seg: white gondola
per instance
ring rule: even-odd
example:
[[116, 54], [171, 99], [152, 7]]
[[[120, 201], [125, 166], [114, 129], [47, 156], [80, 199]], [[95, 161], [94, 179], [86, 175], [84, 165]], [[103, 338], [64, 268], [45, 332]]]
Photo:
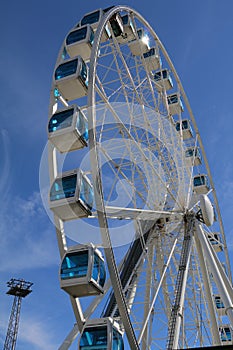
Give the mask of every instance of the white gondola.
[[68, 108], [60, 110], [53, 114], [50, 119], [48, 125], [48, 137], [51, 143], [62, 153], [80, 149], [87, 146], [88, 138], [88, 123], [86, 118], [80, 109], [75, 105]]
[[70, 295], [74, 297], [81, 297], [101, 294], [105, 291], [103, 289], [106, 277], [106, 273], [104, 264], [104, 260], [100, 251], [91, 244], [87, 245], [80, 245], [74, 246], [68, 249], [64, 255], [61, 262], [60, 271], [60, 287]]
[[232, 345], [233, 341], [232, 343], [233, 337], [233, 332], [231, 326], [232, 325], [221, 325], [219, 328], [220, 335], [220, 339], [222, 343], [222, 344], [227, 345]]
[[156, 83], [156, 87], [158, 90], [162, 90], [164, 87], [166, 91], [167, 91], [173, 88], [173, 82], [168, 70], [167, 69], [163, 69], [159, 71], [157, 71], [154, 75], [154, 80]]
[[87, 322], [83, 330], [80, 338], [78, 350], [82, 350], [124, 350], [124, 345], [123, 340], [122, 333], [119, 326], [117, 322], [112, 320], [109, 316], [108, 318], [96, 319], [91, 320]]
[[73, 58], [79, 55], [83, 58], [84, 61], [89, 61], [90, 59], [91, 51], [94, 40], [94, 32], [91, 26], [90, 25], [86, 25], [81, 27], [80, 27], [70, 31], [65, 40], [66, 50], [70, 57]]
[[185, 140], [193, 137], [193, 133], [192, 128], [190, 124], [190, 121], [186, 119], [184, 119], [184, 120], [176, 122], [175, 126], [177, 131], [181, 133], [182, 131], [182, 135], [184, 141]]
[[149, 51], [150, 48], [149, 43], [149, 39], [148, 35], [146, 35], [143, 28], [137, 30], [137, 38], [134, 39], [130, 41], [129, 42], [128, 44], [131, 51], [132, 55], [137, 56], [141, 55], [146, 52]]
[[61, 64], [56, 67], [54, 75], [54, 83], [56, 87], [62, 95], [67, 101], [74, 100], [87, 95], [88, 89], [88, 68], [81, 56], [78, 56], [74, 59], [70, 59], [65, 61]]
[[109, 22], [115, 37], [119, 37], [123, 35], [124, 28], [123, 27], [123, 22], [121, 16], [117, 13], [115, 13], [109, 20]]
[[[83, 26], [88, 24], [90, 24], [95, 33], [101, 20], [105, 13], [113, 7], [115, 6], [111, 6], [111, 7], [104, 9], [99, 9], [92, 12], [86, 14], [81, 20], [78, 25], [79, 26]], [[101, 42], [103, 42], [107, 41], [110, 37], [111, 36], [110, 32], [109, 25], [107, 24], [103, 33], [101, 40]]]
[[149, 51], [144, 53], [143, 56], [143, 63], [145, 63], [146, 68], [150, 71], [151, 71], [159, 69], [162, 63], [161, 58], [160, 58], [158, 50], [154, 47], [152, 47]]
[[136, 35], [136, 30], [135, 30], [131, 16], [129, 14], [125, 14], [127, 15], [122, 16], [123, 29], [123, 33], [121, 36], [117, 37], [118, 42], [121, 43], [125, 43], [135, 39]]
[[219, 316], [225, 316], [226, 314], [226, 309], [222, 300], [220, 296], [221, 295], [214, 295], [214, 300], [217, 311]]
[[79, 168], [74, 170], [65, 172], [57, 177], [54, 181], [52, 185], [50, 190], [49, 201], [49, 205], [50, 209], [54, 212], [54, 214], [64, 221], [66, 221], [80, 218], [90, 216], [93, 205], [94, 194], [93, 193], [93, 188], [91, 184], [89, 179], [83, 173]]
[[205, 194], [209, 192], [210, 188], [208, 179], [207, 175], [203, 174], [199, 175], [197, 175], [193, 177], [193, 189], [196, 194]]
[[184, 111], [183, 105], [180, 97], [179, 94], [175, 93], [174, 94], [168, 95], [167, 98], [168, 105], [170, 114], [173, 115], [175, 114], [179, 114]]
[[208, 238], [210, 242], [211, 243], [213, 248], [216, 251], [214, 252], [219, 252], [223, 251], [223, 247], [220, 239], [220, 233], [218, 232], [209, 232], [208, 234]]
[[198, 147], [189, 147], [185, 152], [186, 161], [188, 165], [192, 165], [197, 166], [201, 164], [201, 155]]

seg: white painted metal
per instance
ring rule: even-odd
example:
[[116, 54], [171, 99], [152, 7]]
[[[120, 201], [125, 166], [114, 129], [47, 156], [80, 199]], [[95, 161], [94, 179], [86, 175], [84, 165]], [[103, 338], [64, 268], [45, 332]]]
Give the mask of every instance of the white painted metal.
[[[165, 349], [166, 341], [162, 335], [170, 317], [171, 302], [174, 298], [177, 273], [181, 254], [182, 238], [184, 234], [182, 220], [191, 206], [193, 216], [199, 208], [197, 200], [192, 194], [192, 177], [197, 173], [192, 164], [186, 166], [184, 141], [188, 147], [199, 146], [203, 159], [204, 173], [208, 174], [214, 203], [217, 213], [220, 234], [222, 239], [229, 277], [231, 276], [226, 242], [219, 207], [203, 145], [188, 101], [178, 76], [167, 53], [159, 39], [150, 26], [140, 14], [126, 6], [116, 6], [104, 14], [101, 9], [101, 20], [94, 26], [95, 38], [90, 59], [88, 102], [77, 86], [70, 93], [84, 101], [88, 107], [86, 114], [89, 120], [89, 151], [91, 159], [91, 173], [95, 191], [96, 211], [92, 212], [92, 217], [98, 217], [108, 269], [116, 300], [115, 312], [118, 312], [131, 349], [137, 349], [144, 333], [145, 348]], [[192, 269], [187, 268], [180, 293], [181, 315], [177, 316], [176, 327], [175, 344], [194, 345], [191, 341], [194, 332], [198, 333], [202, 326], [197, 324], [197, 301], [203, 296], [203, 319], [208, 332], [197, 336], [201, 345], [212, 337], [213, 344], [219, 344], [219, 338], [216, 334], [217, 322], [211, 299], [212, 287], [208, 277], [209, 267], [204, 265], [200, 247], [195, 241], [189, 255]], [[136, 43], [137, 52], [132, 53], [126, 37], [115, 38], [109, 24], [109, 19], [116, 13], [129, 14], [134, 33], [142, 27], [146, 28], [152, 41], [152, 45], [157, 47], [164, 68], [168, 68], [174, 82], [174, 89], [181, 97], [192, 124], [195, 139], [186, 137], [184, 132], [177, 133], [175, 127], [176, 119], [169, 117], [166, 89], [159, 89], [149, 72], [145, 68], [140, 44]], [[141, 223], [142, 233], [139, 238], [143, 243], [143, 259], [140, 255], [140, 263], [136, 263], [123, 289], [121, 273], [124, 269], [124, 261], [121, 268], [117, 267], [116, 259], [109, 222], [120, 220], [130, 222], [135, 219]], [[86, 321], [106, 299], [102, 296], [96, 298], [84, 312], [78, 299], [70, 298], [78, 326], [73, 329], [60, 350], [68, 349]], [[132, 207], [112, 202], [111, 195], [121, 179], [123, 193], [131, 195]], [[116, 135], [121, 135], [121, 144], [105, 138], [104, 129], [108, 122], [108, 115], [106, 110], [110, 112], [119, 128], [115, 127]], [[63, 255], [67, 248], [66, 235], [63, 221], [55, 216], [55, 223], [60, 254]], [[50, 143], [49, 152], [50, 180], [51, 184], [60, 171], [56, 155], [56, 150]], [[69, 106], [65, 96], [54, 97], [54, 83], [51, 90], [50, 115], [62, 106]], [[136, 166], [131, 167], [131, 176], [114, 161], [116, 154], [131, 161], [136, 159]], [[111, 179], [113, 185], [108, 188], [106, 179], [101, 177], [103, 159], [108, 162], [113, 175]], [[215, 255], [212, 259], [220, 272], [221, 280], [226, 287], [228, 295], [232, 296], [230, 282], [223, 273]], [[57, 59], [56, 67], [63, 62], [63, 45]], [[124, 101], [124, 116], [120, 113], [117, 103]], [[132, 107], [136, 103], [141, 109], [138, 119], [134, 118], [137, 110]], [[197, 286], [204, 284], [205, 293], [198, 292]], [[140, 304], [145, 311], [143, 318], [137, 308]], [[146, 246], [154, 242], [154, 247], [149, 254]], [[111, 31], [112, 39], [106, 33], [106, 28]], [[152, 224], [156, 226], [147, 237]], [[150, 273], [145, 279], [148, 263]], [[155, 329], [156, 321], [163, 326]], [[178, 106], [175, 111], [180, 113], [183, 109]], [[138, 205], [136, 198], [140, 199], [142, 205]], [[210, 317], [206, 310], [209, 305]], [[149, 305], [149, 296], [153, 297]], [[100, 104], [105, 104], [105, 111]], [[105, 198], [107, 191], [109, 201]], [[135, 128], [135, 120], [139, 121]], [[146, 139], [148, 144], [142, 144]], [[146, 73], [141, 79], [142, 72]]]

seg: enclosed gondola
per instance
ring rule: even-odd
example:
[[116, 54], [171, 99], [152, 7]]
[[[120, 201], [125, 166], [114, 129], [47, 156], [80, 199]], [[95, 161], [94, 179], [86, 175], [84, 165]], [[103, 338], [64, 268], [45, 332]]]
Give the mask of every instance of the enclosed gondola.
[[116, 13], [109, 19], [109, 22], [115, 37], [118, 37], [122, 35], [124, 30], [123, 26], [123, 22], [121, 17], [120, 14]]
[[189, 120], [187, 119], [185, 119], [180, 122], [181, 121], [177, 121], [175, 125], [176, 130], [182, 134], [183, 141], [184, 140], [185, 140], [193, 137], [193, 133], [191, 125]]
[[150, 50], [149, 39], [149, 38], [145, 33], [143, 28], [141, 28], [137, 30], [137, 34], [135, 39], [131, 40], [128, 44], [131, 51], [132, 55], [137, 56], [142, 55]]
[[223, 246], [220, 239], [220, 233], [218, 232], [209, 232], [208, 234], [208, 238], [212, 246], [215, 251], [215, 252], [219, 252], [223, 251]]
[[169, 73], [168, 69], [163, 69], [156, 72], [155, 72], [154, 76], [154, 80], [156, 83], [156, 87], [158, 90], [162, 90], [163, 88], [167, 91], [173, 88], [173, 82], [170, 74]]
[[178, 93], [173, 93], [175, 94], [168, 95], [167, 98], [168, 105], [170, 114], [172, 115], [179, 114], [184, 111], [184, 109], [183, 104], [180, 97]]
[[127, 15], [122, 16], [123, 29], [123, 33], [122, 35], [117, 37], [118, 42], [123, 43], [125, 43], [135, 39], [136, 37], [136, 30], [135, 30], [131, 16], [129, 14], [125, 14]]
[[77, 28], [71, 31], [70, 31], [65, 40], [66, 50], [70, 57], [73, 58], [79, 55], [83, 58], [84, 61], [89, 61], [90, 59], [91, 51], [94, 40], [94, 32], [92, 28], [88, 23], [87, 25]]
[[116, 322], [111, 318], [104, 318], [100, 319], [94, 319], [89, 321], [85, 326], [80, 338], [78, 350], [82, 350], [124, 350], [124, 345], [123, 340], [122, 333], [119, 326], [117, 322]]
[[90, 181], [86, 175], [79, 169], [74, 170], [65, 172], [57, 177], [54, 181], [50, 189], [49, 202], [50, 209], [54, 212], [54, 214], [64, 221], [66, 221], [80, 218], [90, 216], [93, 205], [94, 196], [93, 192], [93, 188]]
[[[99, 9], [92, 12], [86, 14], [81, 20], [78, 25], [78, 27], [80, 27], [88, 24], [90, 24], [95, 33], [101, 20], [105, 13], [113, 7], [114, 6], [103, 9]], [[109, 25], [108, 23], [105, 27], [105, 29], [101, 38], [101, 42], [103, 42], [107, 41], [110, 37], [110, 30]]]
[[217, 311], [219, 316], [225, 316], [226, 314], [226, 309], [222, 300], [220, 296], [221, 295], [214, 295], [214, 300]]
[[198, 147], [190, 147], [185, 151], [185, 155], [186, 159], [188, 165], [192, 165], [197, 166], [201, 164], [201, 155]]
[[60, 64], [56, 67], [54, 75], [54, 82], [55, 86], [67, 101], [74, 100], [87, 95], [88, 87], [88, 68], [81, 56], [77, 56], [75, 59], [71, 59], [67, 60]]
[[208, 193], [210, 189], [209, 182], [208, 178], [206, 174], [200, 174], [202, 175], [197, 175], [193, 177], [193, 189], [196, 194], [204, 194]]
[[64, 255], [62, 259], [60, 270], [60, 287], [70, 295], [74, 297], [81, 297], [101, 294], [105, 291], [103, 289], [106, 277], [106, 273], [105, 269], [104, 260], [100, 251], [91, 244], [87, 245], [79, 245], [69, 248]]
[[143, 53], [143, 61], [148, 71], [151, 71], [159, 69], [162, 63], [161, 58], [160, 58], [158, 50], [154, 47], [153, 47], [147, 52]]
[[87, 146], [88, 138], [88, 123], [86, 117], [78, 107], [75, 105], [68, 108], [60, 110], [53, 114], [50, 118], [48, 125], [48, 137], [51, 143], [62, 153], [80, 149]]

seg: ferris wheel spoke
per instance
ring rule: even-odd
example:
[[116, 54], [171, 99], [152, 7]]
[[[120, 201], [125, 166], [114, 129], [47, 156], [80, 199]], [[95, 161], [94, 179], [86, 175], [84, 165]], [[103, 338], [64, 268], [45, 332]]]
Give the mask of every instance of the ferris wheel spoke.
[[[177, 347], [184, 348], [232, 342], [233, 334], [233, 317], [231, 301], [233, 297], [228, 250], [217, 197], [203, 145], [190, 105], [177, 73], [163, 45], [147, 21], [137, 12], [126, 6], [117, 6], [106, 9], [100, 9], [88, 14], [68, 33], [60, 49], [54, 72], [50, 100], [48, 129], [49, 135], [50, 206], [53, 212], [61, 261], [60, 287], [69, 294], [77, 323], [59, 349], [64, 350], [69, 348], [80, 331], [79, 348], [88, 340], [98, 338], [101, 329], [106, 331], [106, 346], [111, 349], [116, 338], [119, 350], [123, 345], [123, 335], [127, 337], [126, 346], [134, 350], [161, 349]], [[77, 220], [77, 225], [98, 231], [102, 242], [72, 246], [67, 234], [69, 220]], [[80, 255], [87, 257], [85, 282], [75, 275], [79, 269], [78, 265], [73, 269], [72, 265], [81, 260]], [[208, 201], [216, 208], [215, 221], [208, 220], [205, 206]], [[63, 160], [66, 168], [74, 162], [74, 157], [85, 170], [76, 169], [63, 172]], [[61, 161], [57, 155], [58, 151], [65, 154]], [[85, 160], [90, 157], [90, 170]], [[227, 275], [224, 270], [222, 263], [226, 264]], [[82, 296], [87, 297], [83, 304]]]

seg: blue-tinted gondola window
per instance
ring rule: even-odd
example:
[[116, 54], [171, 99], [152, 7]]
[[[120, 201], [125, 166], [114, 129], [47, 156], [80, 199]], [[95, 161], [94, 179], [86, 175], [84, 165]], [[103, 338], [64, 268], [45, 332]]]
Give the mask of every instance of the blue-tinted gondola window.
[[221, 341], [225, 342], [226, 341], [231, 341], [232, 339], [231, 335], [231, 331], [229, 327], [224, 327], [224, 329], [221, 329]]
[[89, 327], [85, 329], [81, 337], [80, 342], [80, 350], [89, 350], [94, 349], [103, 350], [107, 350], [108, 348], [107, 326], [101, 326], [97, 327]]
[[74, 60], [64, 63], [58, 66], [55, 72], [55, 80], [58, 80], [70, 75], [75, 74], [77, 69], [78, 59], [74, 59]]
[[138, 33], [138, 38], [141, 39], [143, 35], [143, 33], [142, 29], [140, 29], [136, 32]]
[[92, 278], [102, 287], [103, 287], [105, 282], [106, 276], [105, 268], [103, 260], [96, 254], [94, 254], [94, 261], [92, 273]]
[[219, 296], [215, 296], [215, 302], [217, 309], [221, 309], [224, 308], [224, 305], [220, 297]]
[[155, 55], [155, 48], [151, 48], [149, 51], [143, 54], [144, 58], [147, 58]]
[[122, 19], [123, 25], [127, 25], [128, 23], [129, 16], [128, 15], [124, 15], [123, 17], [122, 15]]
[[94, 39], [94, 33], [92, 29], [91, 28], [91, 32], [89, 41], [91, 45], [93, 45]]
[[[182, 130], [187, 130], [189, 127], [188, 121], [187, 120], [183, 120], [181, 126], [182, 124]], [[179, 131], [180, 129], [180, 122], [176, 123], [176, 130]]]
[[124, 350], [124, 345], [122, 337], [113, 327], [113, 339], [112, 350]]
[[178, 96], [176, 95], [170, 95], [172, 96], [168, 96], [168, 104], [173, 104], [178, 102]]
[[86, 86], [87, 88], [88, 86], [88, 81], [87, 72], [87, 68], [85, 63], [82, 59], [82, 66], [80, 74], [80, 76]]
[[56, 179], [52, 186], [51, 190], [50, 191], [50, 200], [53, 201], [71, 197], [74, 197], [75, 195], [76, 186], [77, 180], [77, 174], [74, 174], [60, 179]]
[[202, 176], [195, 177], [194, 180], [194, 186], [200, 186], [205, 185], [205, 178], [202, 174]]
[[94, 197], [93, 190], [90, 184], [83, 178], [81, 179], [80, 194], [80, 198], [88, 207], [91, 210], [93, 206], [93, 199]]
[[63, 129], [71, 126], [72, 124], [74, 110], [72, 109], [70, 109], [68, 110], [56, 113], [52, 116], [49, 122], [48, 129], [49, 132], [53, 132], [57, 130]]
[[185, 151], [185, 156], [188, 157], [193, 157], [194, 151], [193, 149], [189, 149]]
[[71, 253], [66, 256], [62, 262], [61, 269], [61, 276], [60, 274], [61, 279], [65, 279], [76, 278], [84, 277], [87, 275], [88, 267], [88, 250], [84, 251], [82, 251], [74, 253]]
[[98, 22], [100, 17], [100, 11], [98, 11], [100, 10], [96, 11], [83, 17], [83, 19], [81, 21], [81, 26], [88, 24], [92, 24]]
[[161, 70], [163, 71], [159, 71], [154, 74], [154, 78], [156, 82], [157, 81], [161, 80], [161, 75], [162, 77], [162, 79], [167, 79], [168, 77], [168, 71], [166, 70]]
[[88, 142], [88, 124], [87, 120], [86, 120], [81, 112], [78, 113], [77, 122], [77, 129], [80, 133], [80, 134], [86, 142], [87, 140]]
[[86, 38], [87, 31], [87, 27], [85, 27], [80, 29], [79, 29], [72, 32], [67, 36], [66, 40], [66, 44], [69, 45], [73, 44], [74, 43], [82, 40]]

